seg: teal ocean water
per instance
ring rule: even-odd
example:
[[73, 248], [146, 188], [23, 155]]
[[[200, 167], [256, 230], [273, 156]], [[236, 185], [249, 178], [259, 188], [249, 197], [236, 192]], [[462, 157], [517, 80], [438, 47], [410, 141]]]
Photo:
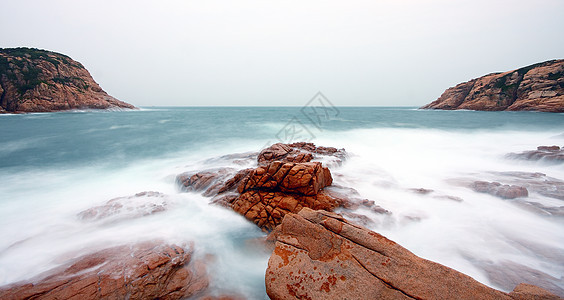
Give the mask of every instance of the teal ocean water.
[[[272, 143], [305, 140], [321, 145], [347, 149], [349, 157], [345, 164], [331, 168], [336, 184], [354, 188], [364, 197], [391, 211], [391, 216], [380, 216], [360, 211], [374, 220], [367, 226], [398, 242], [418, 255], [457, 269], [490, 286], [508, 290], [512, 283], [498, 278], [535, 277], [556, 289], [564, 289], [564, 217], [526, 208], [533, 202], [552, 208], [564, 207], [564, 200], [533, 192], [524, 200], [506, 200], [475, 192], [464, 186], [464, 182], [483, 180], [512, 184], [519, 180], [506, 174], [541, 172], [551, 178], [564, 180], [564, 165], [545, 161], [529, 161], [510, 159], [505, 154], [535, 149], [540, 145], [564, 145], [564, 115], [533, 112], [426, 111], [413, 108], [375, 107], [154, 107], [133, 111], [86, 111], [13, 115], [0, 115], [0, 276], [0, 285], [30, 278], [64, 262], [69, 254], [84, 253], [110, 245], [156, 238], [181, 244], [194, 241], [197, 255], [211, 254], [216, 258], [209, 264], [213, 293], [234, 293], [257, 299], [266, 298], [263, 277], [269, 255], [253, 246], [252, 240], [265, 235], [237, 214], [222, 208], [208, 205], [208, 199], [196, 193], [181, 193], [175, 185], [174, 178], [178, 173], [226, 165], [235, 168], [251, 167], [213, 158], [232, 153], [257, 151]], [[163, 212], [138, 218], [128, 217], [111, 221], [86, 222], [77, 216], [81, 211], [104, 203], [113, 198], [130, 196], [143, 191], [162, 192], [167, 209]], [[432, 189], [430, 196], [413, 193], [412, 188]], [[447, 201], [445, 195], [463, 201]]]

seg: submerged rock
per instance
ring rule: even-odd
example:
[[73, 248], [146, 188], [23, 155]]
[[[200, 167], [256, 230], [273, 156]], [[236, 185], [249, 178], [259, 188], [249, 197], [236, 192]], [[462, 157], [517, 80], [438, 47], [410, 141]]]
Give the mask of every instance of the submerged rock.
[[437, 109], [452, 110], [461, 109], [495, 111], [507, 110], [512, 111], [523, 110], [527, 111], [564, 112], [564, 60], [551, 60], [504, 73], [494, 73], [462, 83], [448, 89], [435, 101], [422, 107], [422, 109]]
[[528, 197], [528, 192], [526, 188], [521, 186], [511, 185], [502, 185], [501, 183], [497, 182], [476, 181], [470, 186], [474, 191], [482, 193], [486, 193], [505, 199], [513, 199], [521, 197]]
[[44, 50], [25, 48], [5, 48], [0, 50], [0, 111], [12, 113], [31, 112], [46, 112], [75, 109], [107, 109], [118, 108], [135, 109], [133, 105], [120, 101], [109, 95], [96, 83], [84, 66], [65, 55]]
[[564, 149], [562, 149], [558, 146], [538, 146], [537, 150], [527, 151], [519, 153], [511, 153], [507, 155], [507, 158], [529, 160], [543, 160], [553, 162], [564, 162]]
[[550, 275], [540, 271], [512, 261], [508, 261], [487, 262], [476, 260], [472, 263], [481, 268], [485, 273], [491, 283], [498, 287], [508, 290], [510, 290], [517, 286], [523, 282], [534, 282], [536, 286], [550, 292], [564, 297], [564, 288], [559, 286], [564, 286], [564, 282], [560, 278], [556, 278]]
[[192, 260], [192, 252], [176, 245], [165, 245], [158, 242], [146, 242], [138, 244], [114, 247], [88, 254], [75, 259], [69, 264], [50, 271], [28, 282], [19, 282], [0, 288], [0, 299], [158, 299], [183, 299], [194, 295], [208, 287], [208, 280], [204, 266]]
[[526, 188], [531, 192], [537, 193], [546, 197], [564, 200], [564, 181], [556, 178], [550, 177], [543, 173], [535, 172], [492, 172], [493, 175], [508, 183], [518, 185]]
[[[272, 299], [452, 299], [518, 299], [524, 293], [520, 287], [512, 295], [487, 287], [468, 276], [442, 265], [420, 258], [394, 242], [376, 233], [347, 221], [338, 214], [304, 208], [297, 214], [287, 214], [282, 223], [271, 234], [270, 239], [276, 239], [275, 248], [268, 264], [265, 281], [268, 296]], [[549, 297], [544, 299], [558, 299], [543, 289], [525, 289], [531, 300], [538, 296]]]
[[203, 192], [203, 195], [209, 197], [235, 190], [239, 182], [247, 176], [252, 169], [245, 169], [237, 171], [236, 169], [230, 168], [216, 168], [218, 169], [213, 169], [195, 172], [187, 172], [181, 174], [176, 177], [177, 184], [178, 183], [183, 191]]
[[513, 291], [509, 294], [513, 299], [518, 300], [529, 300], [533, 299], [538, 300], [558, 300], [562, 298], [534, 285], [522, 283], [515, 287]]
[[158, 192], [149, 191], [138, 193], [133, 196], [115, 198], [110, 200], [103, 205], [97, 206], [83, 211], [78, 214], [79, 218], [85, 221], [95, 221], [99, 220], [112, 221], [135, 218], [145, 216], [164, 211], [167, 209], [168, 204], [168, 196]]

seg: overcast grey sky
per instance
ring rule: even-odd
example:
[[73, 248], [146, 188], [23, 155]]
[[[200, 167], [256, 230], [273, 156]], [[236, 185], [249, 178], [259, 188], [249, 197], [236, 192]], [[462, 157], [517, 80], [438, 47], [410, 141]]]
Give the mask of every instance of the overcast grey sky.
[[103, 89], [117, 98], [139, 106], [164, 105], [304, 105], [317, 91], [321, 91], [336, 105], [350, 105], [419, 106], [434, 100], [448, 87], [491, 72], [504, 71], [546, 60], [564, 57], [564, 0], [471, 0], [458, 1], [452, 0], [350, 0], [346, 1], [296, 0], [162, 0], [156, 1], [120, 0], [0, 0], [0, 47], [26, 46], [51, 50], [66, 54], [83, 63]]

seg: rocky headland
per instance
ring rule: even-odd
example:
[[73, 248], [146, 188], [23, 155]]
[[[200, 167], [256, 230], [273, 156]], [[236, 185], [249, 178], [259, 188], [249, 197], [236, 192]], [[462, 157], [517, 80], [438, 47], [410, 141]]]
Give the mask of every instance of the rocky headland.
[[49, 51], [29, 48], [2, 48], [0, 52], [0, 113], [15, 113], [48, 112], [77, 109], [135, 109], [133, 105], [120, 101], [109, 95], [97, 84], [83, 65], [65, 55]]
[[459, 109], [493, 111], [532, 111], [555, 112], [564, 112], [564, 60], [551, 60], [507, 72], [491, 74], [459, 84], [446, 90], [437, 100], [422, 107], [422, 109], [432, 109], [455, 110]]

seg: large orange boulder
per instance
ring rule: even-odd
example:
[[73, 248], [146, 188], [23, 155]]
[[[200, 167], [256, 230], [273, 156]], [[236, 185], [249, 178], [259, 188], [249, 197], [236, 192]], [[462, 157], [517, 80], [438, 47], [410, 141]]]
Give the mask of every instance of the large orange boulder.
[[231, 208], [264, 230], [270, 231], [280, 224], [285, 214], [292, 212], [296, 213], [305, 207], [330, 211], [341, 205], [342, 200], [322, 191], [324, 187], [329, 186], [332, 182], [330, 171], [319, 162], [295, 163], [290, 162], [274, 161], [251, 171], [249, 175], [242, 180], [238, 187], [238, 191], [241, 195], [231, 201]]
[[155, 242], [146, 242], [138, 244], [119, 246], [103, 250], [77, 258], [67, 265], [54, 269], [28, 282], [18, 282], [6, 287], [0, 288], [0, 299], [147, 299], [182, 299], [194, 295], [207, 288], [208, 280], [204, 265], [193, 261], [191, 253], [183, 248], [175, 245], [166, 245]]
[[[511, 295], [488, 287], [466, 275], [442, 265], [420, 258], [398, 244], [376, 233], [347, 221], [339, 215], [324, 211], [304, 208], [297, 214], [287, 214], [280, 225], [271, 234], [271, 239], [275, 239], [275, 248], [268, 264], [265, 281], [268, 296], [272, 299], [379, 299], [513, 299], [527, 294], [531, 300], [531, 288]], [[542, 292], [543, 299], [559, 299], [540, 288], [532, 294]]]
[[315, 195], [326, 186], [332, 185], [332, 178], [329, 169], [325, 167], [319, 162], [297, 163], [287, 163], [279, 161], [275, 161], [264, 166], [261, 166], [252, 171], [241, 183], [238, 188], [239, 193], [243, 193], [250, 190], [259, 190], [278, 191], [288, 193], [293, 193], [311, 196]]

